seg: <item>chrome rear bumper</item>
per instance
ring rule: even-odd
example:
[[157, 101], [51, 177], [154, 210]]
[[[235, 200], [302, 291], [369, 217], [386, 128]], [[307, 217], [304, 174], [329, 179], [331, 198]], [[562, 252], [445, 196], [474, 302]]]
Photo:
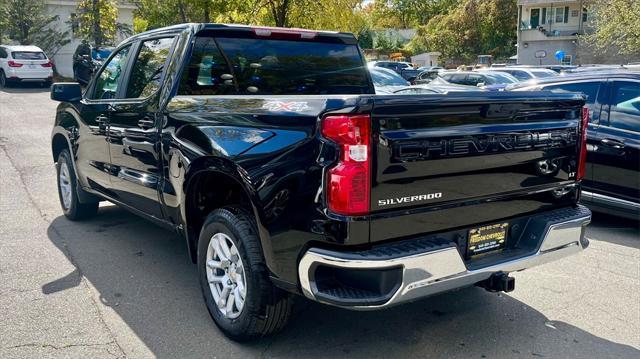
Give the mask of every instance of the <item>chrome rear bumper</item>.
[[[584, 229], [591, 219], [591, 211], [580, 205], [572, 215], [567, 216], [566, 211], [559, 215], [546, 216], [555, 220], [546, 226], [536, 249], [527, 255], [474, 269], [468, 268], [455, 245], [410, 255], [385, 259], [364, 256], [344, 255], [344, 253], [312, 248], [306, 252], [299, 263], [298, 272], [303, 293], [310, 299], [351, 309], [368, 310], [383, 308], [458, 288], [472, 285], [487, 279], [493, 274], [501, 272], [506, 273], [519, 271], [556, 260], [582, 251], [589, 244], [584, 235]], [[318, 286], [315, 280], [315, 272], [319, 266], [331, 267], [335, 270], [396, 270], [402, 274], [398, 276], [399, 285], [395, 285], [382, 302], [363, 299], [345, 300], [342, 304], [340, 298], [329, 299], [318, 290]], [[339, 292], [349, 293], [348, 289]]]

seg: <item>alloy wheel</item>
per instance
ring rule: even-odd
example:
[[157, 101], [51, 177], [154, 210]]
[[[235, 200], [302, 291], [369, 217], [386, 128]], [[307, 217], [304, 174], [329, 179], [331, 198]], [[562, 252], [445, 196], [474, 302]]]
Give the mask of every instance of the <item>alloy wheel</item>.
[[59, 175], [59, 185], [61, 196], [63, 206], [65, 210], [70, 208], [72, 199], [72, 190], [71, 179], [68, 166], [65, 162], [62, 162], [60, 166]]
[[209, 288], [219, 311], [223, 316], [229, 319], [235, 319], [240, 315], [244, 306], [247, 292], [245, 270], [237, 248], [229, 236], [223, 233], [216, 233], [211, 238], [208, 244], [206, 258], [206, 272]]

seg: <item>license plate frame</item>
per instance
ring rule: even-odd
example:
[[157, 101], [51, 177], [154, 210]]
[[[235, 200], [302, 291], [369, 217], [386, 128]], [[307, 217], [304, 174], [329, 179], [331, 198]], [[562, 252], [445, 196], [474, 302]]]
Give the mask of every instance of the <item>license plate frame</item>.
[[509, 222], [500, 222], [469, 229], [467, 239], [467, 243], [466, 258], [472, 258], [486, 254], [498, 252], [502, 250], [506, 247], [509, 226]]

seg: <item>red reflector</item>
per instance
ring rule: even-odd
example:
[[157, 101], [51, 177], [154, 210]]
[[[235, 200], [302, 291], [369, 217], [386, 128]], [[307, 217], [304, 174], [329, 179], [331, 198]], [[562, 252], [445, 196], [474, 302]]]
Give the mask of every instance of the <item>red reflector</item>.
[[13, 60], [9, 60], [8, 62], [8, 66], [11, 67], [22, 67], [23, 65], [24, 64], [14, 62]]
[[340, 151], [338, 164], [328, 170], [327, 176], [326, 187], [327, 202], [329, 209], [339, 214], [348, 215], [361, 215], [369, 213], [370, 203], [370, 167], [370, 117], [366, 115], [357, 115], [353, 116], [341, 115], [339, 116], [328, 116], [323, 119], [321, 132], [324, 137], [337, 143], [340, 147]]
[[580, 126], [580, 142], [579, 160], [577, 174], [576, 179], [580, 180], [584, 178], [586, 166], [587, 146], [587, 131], [589, 120], [589, 110], [587, 107], [583, 107], [582, 112], [582, 116]]
[[53, 63], [50, 61], [46, 62], [48, 63], [42, 64], [40, 65], [43, 67], [48, 68], [53, 67]]

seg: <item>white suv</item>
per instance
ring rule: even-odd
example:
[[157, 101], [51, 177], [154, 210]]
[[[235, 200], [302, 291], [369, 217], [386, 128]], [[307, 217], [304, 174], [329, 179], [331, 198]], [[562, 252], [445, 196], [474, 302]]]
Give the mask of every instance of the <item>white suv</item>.
[[39, 82], [47, 86], [51, 84], [53, 77], [53, 64], [39, 47], [33, 46], [16, 46], [2, 45], [0, 48], [0, 88], [5, 86], [11, 82]]

